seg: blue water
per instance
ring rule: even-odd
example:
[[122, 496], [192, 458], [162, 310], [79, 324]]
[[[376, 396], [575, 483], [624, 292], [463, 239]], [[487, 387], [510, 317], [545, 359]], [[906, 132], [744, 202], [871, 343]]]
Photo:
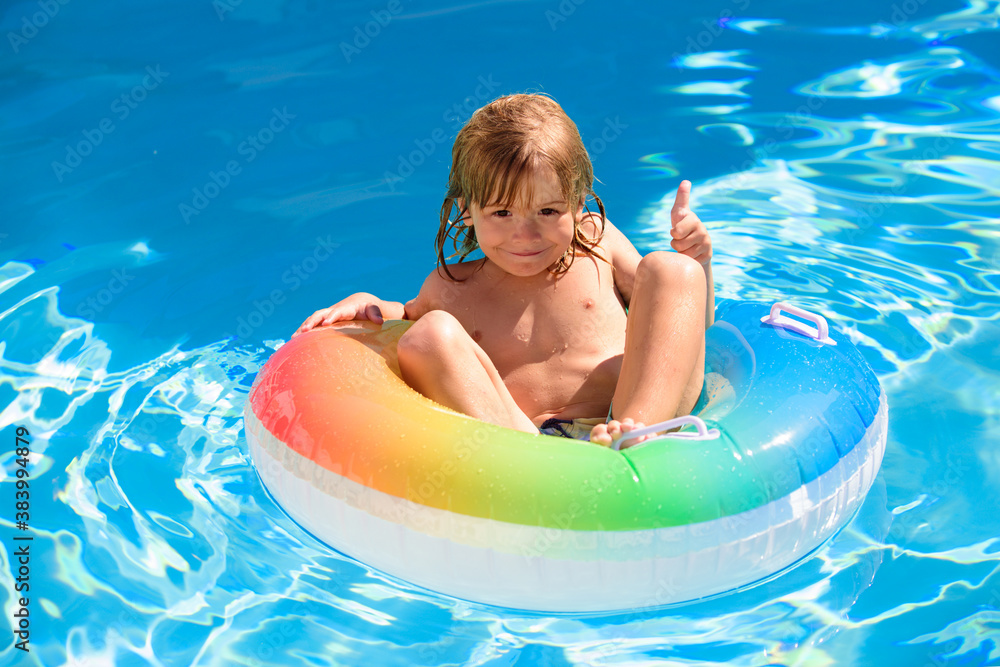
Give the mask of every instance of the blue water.
[[[313, 0], [208, 0], [94, 3], [41, 1], [3, 3], [0, 69], [0, 456], [4, 473], [0, 507], [0, 595], [5, 621], [0, 662], [21, 665], [806, 665], [1000, 665], [1000, 345], [1000, 4], [996, 0], [670, 3], [551, 1], [321, 3]], [[391, 299], [411, 296], [434, 263], [432, 243], [454, 133], [472, 110], [500, 93], [544, 89], [564, 105], [590, 148], [609, 217], [645, 251], [667, 247], [668, 209], [680, 178], [694, 181], [693, 205], [713, 233], [718, 296], [793, 302], [822, 313], [859, 346], [887, 390], [891, 417], [882, 474], [854, 522], [800, 567], [752, 590], [682, 607], [604, 616], [526, 614], [451, 600], [380, 575], [320, 544], [283, 515], [263, 489], [249, 461], [240, 415], [253, 376], [270, 354], [310, 312], [362, 288]], [[13, 648], [17, 536], [31, 536], [30, 654]], [[15, 427], [31, 431], [29, 531], [14, 524]]]

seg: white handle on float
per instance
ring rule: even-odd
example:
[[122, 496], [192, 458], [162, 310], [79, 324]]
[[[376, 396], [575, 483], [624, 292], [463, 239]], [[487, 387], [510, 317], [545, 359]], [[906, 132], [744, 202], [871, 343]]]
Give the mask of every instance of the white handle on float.
[[[829, 337], [829, 327], [826, 319], [819, 315], [783, 302], [776, 302], [771, 307], [769, 315], [761, 318], [761, 322], [777, 327], [789, 329], [825, 344], [836, 345], [836, 342]], [[811, 328], [796, 320], [779, 315], [783, 311], [816, 324], [816, 329]]]
[[695, 440], [703, 440], [716, 439], [720, 435], [718, 429], [709, 429], [703, 420], [693, 415], [687, 415], [630, 431], [622, 435], [612, 443], [611, 448], [616, 451], [620, 451], [622, 442], [642, 436], [650, 435], [684, 425], [694, 425], [697, 429], [698, 433], [680, 432], [666, 433], [655, 438], [644, 441], [636, 445], [644, 445], [654, 441], [676, 438]]

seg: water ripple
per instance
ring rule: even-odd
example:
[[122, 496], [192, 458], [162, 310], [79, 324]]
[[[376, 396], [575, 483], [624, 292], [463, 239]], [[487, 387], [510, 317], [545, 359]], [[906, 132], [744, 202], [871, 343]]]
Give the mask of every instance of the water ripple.
[[[986, 95], [1000, 94], [1000, 78], [969, 55], [952, 48], [936, 48], [885, 64], [872, 63], [835, 72], [799, 90], [820, 100], [814, 112], [794, 119], [797, 127], [812, 129], [812, 138], [747, 148], [757, 165], [698, 185], [692, 202], [713, 234], [717, 283], [723, 296], [776, 300], [788, 295], [842, 323], [856, 342], [871, 348], [867, 356], [880, 373], [891, 373], [928, 360], [933, 353], [967, 338], [982, 320], [995, 320], [1000, 309], [1000, 235], [996, 192], [983, 184], [1000, 182], [1000, 168], [994, 157], [1000, 149], [1000, 121], [960, 106], [939, 115], [934, 124], [916, 125], [890, 116], [840, 119], [819, 116], [829, 96], [870, 97], [877, 80], [880, 93], [920, 98], [952, 68], [972, 66], [989, 77], [980, 82]], [[671, 192], [649, 213], [645, 243], [654, 247], [666, 241], [670, 224]], [[789, 124], [788, 115], [743, 113], [734, 118], [753, 131], [743, 136], [763, 138]]]

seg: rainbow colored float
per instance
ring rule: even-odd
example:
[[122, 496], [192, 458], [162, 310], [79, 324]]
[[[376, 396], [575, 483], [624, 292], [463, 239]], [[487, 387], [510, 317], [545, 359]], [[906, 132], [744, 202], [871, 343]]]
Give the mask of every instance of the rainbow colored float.
[[[245, 410], [245, 428], [252, 457], [265, 486], [289, 516], [327, 544], [384, 572], [438, 592], [487, 604], [542, 611], [603, 611], [664, 605], [706, 597], [759, 581], [799, 561], [838, 531], [857, 511], [878, 471], [886, 443], [887, 404], [876, 377], [851, 342], [828, 329], [824, 319], [787, 306], [732, 302], [719, 307], [717, 321], [707, 332], [706, 369], [725, 378], [732, 391], [697, 408], [697, 432], [682, 431], [621, 451], [551, 436], [526, 434], [486, 424], [441, 407], [409, 388], [399, 377], [394, 347], [408, 322], [358, 323], [316, 330], [293, 339], [276, 351], [258, 375]], [[811, 320], [815, 327], [784, 316], [784, 311]]]

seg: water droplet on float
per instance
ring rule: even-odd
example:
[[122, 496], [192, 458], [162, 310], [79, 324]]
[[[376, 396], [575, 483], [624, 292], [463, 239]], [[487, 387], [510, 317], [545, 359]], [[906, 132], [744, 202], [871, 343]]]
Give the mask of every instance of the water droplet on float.
[[481, 474], [485, 471], [481, 468], [480, 468], [477, 470], [477, 474]]

